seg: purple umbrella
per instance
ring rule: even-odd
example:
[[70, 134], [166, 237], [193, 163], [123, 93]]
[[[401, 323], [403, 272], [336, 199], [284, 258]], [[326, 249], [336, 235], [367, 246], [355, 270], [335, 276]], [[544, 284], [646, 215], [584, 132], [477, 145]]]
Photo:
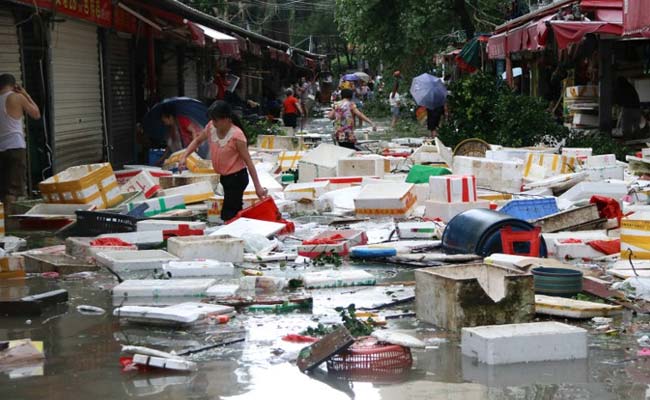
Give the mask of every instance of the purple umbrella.
[[444, 105], [447, 97], [447, 89], [443, 81], [439, 78], [429, 74], [425, 73], [414, 78], [410, 88], [410, 92], [417, 104], [432, 110]]
[[347, 81], [357, 81], [361, 79], [356, 75], [354, 74], [347, 74], [345, 75], [344, 76], [344, 80]]

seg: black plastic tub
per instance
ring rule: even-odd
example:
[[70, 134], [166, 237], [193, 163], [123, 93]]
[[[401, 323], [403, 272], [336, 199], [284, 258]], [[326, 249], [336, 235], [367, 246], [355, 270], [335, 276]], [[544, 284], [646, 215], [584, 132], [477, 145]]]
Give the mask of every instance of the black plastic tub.
[[534, 278], [535, 293], [553, 296], [566, 297], [572, 297], [582, 291], [583, 273], [575, 270], [562, 268], [538, 267], [531, 270]]

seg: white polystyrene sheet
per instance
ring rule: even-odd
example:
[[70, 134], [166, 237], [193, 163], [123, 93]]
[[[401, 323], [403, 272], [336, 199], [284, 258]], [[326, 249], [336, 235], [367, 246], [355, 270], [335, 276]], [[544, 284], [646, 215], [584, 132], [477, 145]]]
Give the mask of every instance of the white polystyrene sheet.
[[285, 228], [285, 225], [280, 223], [265, 221], [247, 218], [239, 218], [231, 223], [221, 227], [209, 235], [211, 236], [224, 235], [228, 235], [240, 238], [247, 233], [253, 232], [268, 237], [273, 236]]
[[318, 147], [304, 155], [301, 160], [305, 162], [329, 168], [336, 168], [339, 159], [349, 157], [355, 153], [355, 150], [345, 148], [329, 144], [320, 144]]
[[157, 269], [162, 267], [165, 263], [178, 260], [178, 258], [162, 250], [123, 250], [119, 251], [111, 251], [101, 252], [96, 255], [96, 260], [99, 265], [109, 267], [117, 271], [123, 271], [127, 270], [132, 271], [152, 269]]
[[354, 211], [355, 207], [354, 200], [358, 197], [361, 190], [360, 185], [355, 187], [350, 187], [331, 191], [318, 198], [318, 201], [325, 201], [335, 213], [337, 211], [342, 212], [349, 212]]
[[229, 306], [190, 302], [164, 307], [132, 306], [127, 306], [116, 308], [112, 314], [118, 318], [136, 322], [156, 324], [178, 324], [185, 325], [194, 323], [211, 315], [225, 315], [234, 313], [234, 308]]
[[209, 287], [215, 284], [215, 279], [177, 279], [171, 280], [146, 279], [142, 280], [126, 280], [113, 288], [113, 297], [172, 297], [195, 296], [203, 296]]
[[307, 272], [302, 275], [303, 284], [305, 288], [324, 288], [349, 286], [372, 285], [376, 284], [376, 278], [371, 274], [362, 270], [324, 270], [326, 271]]
[[231, 275], [234, 271], [234, 265], [230, 262], [224, 262], [213, 260], [196, 260], [194, 261], [173, 261], [163, 266], [163, 270], [170, 275], [171, 278], [198, 277], [204, 277], [224, 275]]

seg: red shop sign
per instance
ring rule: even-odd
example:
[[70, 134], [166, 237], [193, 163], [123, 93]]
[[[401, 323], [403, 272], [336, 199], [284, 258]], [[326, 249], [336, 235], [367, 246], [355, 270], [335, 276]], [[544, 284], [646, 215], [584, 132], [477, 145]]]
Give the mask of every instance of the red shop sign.
[[[106, 28], [114, 28], [121, 31], [131, 32], [135, 32], [136, 22], [135, 17], [127, 13], [119, 7], [113, 7], [111, 0], [19, 0], [27, 5], [34, 5], [34, 3], [40, 8], [55, 13], [59, 13], [87, 21]], [[116, 22], [113, 26], [113, 20]]]

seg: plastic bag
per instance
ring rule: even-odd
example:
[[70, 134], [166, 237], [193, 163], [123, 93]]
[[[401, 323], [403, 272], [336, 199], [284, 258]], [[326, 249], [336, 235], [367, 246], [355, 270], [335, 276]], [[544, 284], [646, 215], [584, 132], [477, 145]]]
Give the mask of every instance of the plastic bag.
[[275, 240], [269, 240], [264, 236], [259, 234], [253, 233], [246, 233], [241, 236], [245, 243], [245, 251], [250, 253], [257, 254], [266, 254], [270, 252], [278, 246], [278, 241], [274, 239]]

